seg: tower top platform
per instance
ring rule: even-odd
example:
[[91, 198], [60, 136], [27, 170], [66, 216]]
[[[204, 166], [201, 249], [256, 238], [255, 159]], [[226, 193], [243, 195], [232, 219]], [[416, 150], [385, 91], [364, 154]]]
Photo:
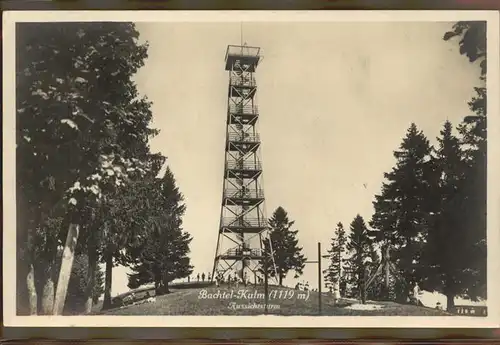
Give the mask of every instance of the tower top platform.
[[226, 52], [225, 61], [225, 70], [229, 71], [234, 69], [237, 62], [242, 66], [247, 65], [247, 68], [244, 69], [250, 72], [254, 72], [261, 58], [260, 53], [260, 47], [253, 47], [244, 45], [242, 46], [232, 45], [228, 45]]

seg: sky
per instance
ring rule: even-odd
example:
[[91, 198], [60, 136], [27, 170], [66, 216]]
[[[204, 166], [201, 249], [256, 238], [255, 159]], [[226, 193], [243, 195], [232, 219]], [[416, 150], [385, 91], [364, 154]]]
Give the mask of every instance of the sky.
[[[415, 122], [433, 144], [446, 119], [455, 124], [471, 113], [466, 105], [479, 81], [479, 68], [459, 54], [457, 41], [445, 42], [441, 37], [454, 24], [440, 22], [348, 23], [320, 22], [242, 23], [137, 23], [141, 41], [149, 41], [149, 55], [145, 65], [134, 78], [140, 93], [152, 100], [153, 124], [161, 132], [151, 143], [152, 150], [167, 155], [169, 165], [185, 198], [187, 208], [183, 228], [192, 235], [191, 258], [195, 273], [212, 271], [218, 233], [223, 176], [228, 74], [224, 69], [226, 45], [244, 42], [251, 46], [259, 46], [264, 57], [257, 70], [259, 118], [267, 217], [280, 205], [286, 209], [298, 232], [299, 243], [310, 260], [317, 259], [317, 243], [321, 241], [324, 253], [328, 249], [336, 224], [341, 220], [346, 228], [358, 213], [369, 221], [373, 212], [372, 202], [383, 181], [383, 173], [389, 171], [395, 163], [394, 154], [411, 123]], [[126, 269], [119, 267], [113, 269], [113, 295], [127, 291]], [[307, 281], [313, 289], [317, 287], [317, 265], [308, 263], [300, 280]], [[288, 278], [285, 283], [293, 285], [294, 281]]]

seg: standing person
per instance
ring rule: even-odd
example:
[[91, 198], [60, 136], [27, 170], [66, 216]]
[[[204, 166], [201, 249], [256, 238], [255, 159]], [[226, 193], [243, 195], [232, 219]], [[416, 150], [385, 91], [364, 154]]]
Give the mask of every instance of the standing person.
[[415, 284], [413, 288], [413, 295], [414, 301], [416, 305], [420, 305], [421, 304], [420, 299], [420, 288], [417, 282], [415, 282]]
[[200, 275], [198, 272], [197, 276], [197, 280], [199, 283], [200, 279]]
[[202, 277], [201, 275], [202, 279], [203, 283], [205, 280], [205, 273], [202, 273]]
[[211, 274], [209, 271], [207, 281], [211, 281]]
[[188, 279], [188, 284], [190, 281], [190, 276], [188, 276], [187, 281]]

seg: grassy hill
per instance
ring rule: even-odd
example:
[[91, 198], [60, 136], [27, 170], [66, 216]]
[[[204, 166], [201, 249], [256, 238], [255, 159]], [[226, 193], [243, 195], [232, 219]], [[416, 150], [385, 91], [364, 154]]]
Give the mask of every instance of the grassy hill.
[[[154, 302], [135, 305], [130, 305], [97, 313], [103, 315], [259, 315], [264, 313], [263, 306], [264, 302], [262, 286], [255, 287], [251, 286], [247, 287], [241, 286], [234, 288], [208, 286], [210, 287], [181, 286], [173, 288], [170, 294], [156, 297]], [[424, 307], [420, 307], [412, 305], [403, 305], [392, 302], [367, 302], [367, 306], [361, 306], [358, 301], [344, 299], [335, 304], [332, 297], [328, 293], [324, 293], [322, 300], [322, 315], [355, 316], [444, 316], [451, 315], [446, 312]], [[318, 292], [309, 292], [308, 299], [304, 292], [299, 296], [299, 291], [270, 285], [269, 289], [270, 295], [268, 313], [275, 315], [318, 315]], [[218, 293], [220, 298], [201, 298]], [[229, 295], [233, 289], [233, 297], [223, 296], [224, 292]], [[143, 290], [136, 293], [146, 294], [146, 289]], [[237, 293], [246, 289], [246, 296], [241, 292]], [[279, 298], [280, 292], [283, 298]]]

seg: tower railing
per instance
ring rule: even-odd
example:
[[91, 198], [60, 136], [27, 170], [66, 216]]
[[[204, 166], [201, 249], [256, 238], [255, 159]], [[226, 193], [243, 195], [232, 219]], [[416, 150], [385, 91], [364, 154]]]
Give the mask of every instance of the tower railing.
[[226, 169], [237, 170], [261, 170], [261, 163], [257, 161], [258, 162], [252, 161], [227, 161], [226, 165]]
[[255, 143], [260, 142], [260, 138], [259, 134], [245, 133], [228, 133], [228, 140], [234, 142], [242, 142]]
[[252, 106], [251, 104], [243, 105], [233, 104], [229, 104], [229, 112], [233, 114], [244, 114], [257, 115], [258, 113], [258, 107], [254, 105]]
[[233, 86], [256, 87], [256, 81], [254, 77], [242, 76], [234, 76], [234, 75], [230, 77], [230, 85]]
[[222, 225], [229, 228], [233, 227], [256, 228], [262, 228], [267, 226], [267, 222], [265, 219], [259, 218], [234, 217], [224, 217], [222, 220]]
[[226, 55], [225, 59], [227, 60], [228, 57], [232, 55], [232, 56], [253, 57], [259, 57], [260, 55], [260, 47], [243, 46], [229, 45], [226, 51]]
[[262, 198], [264, 197], [264, 193], [263, 189], [257, 189], [243, 188], [239, 189], [233, 188], [228, 188], [224, 190], [224, 197], [231, 198], [242, 198], [255, 199]]
[[237, 248], [233, 248], [226, 251], [225, 255], [230, 256], [263, 256], [263, 250], [258, 248], [248, 249]]

